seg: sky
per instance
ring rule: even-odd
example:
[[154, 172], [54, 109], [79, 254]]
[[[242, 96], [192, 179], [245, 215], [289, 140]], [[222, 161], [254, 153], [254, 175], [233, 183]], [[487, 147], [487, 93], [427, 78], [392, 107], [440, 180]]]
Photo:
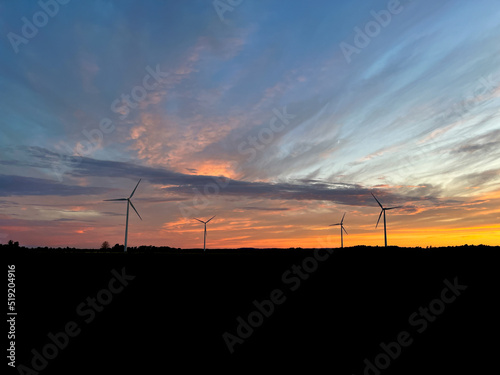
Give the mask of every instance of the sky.
[[25, 246], [99, 248], [103, 241], [124, 244], [126, 203], [103, 200], [128, 197], [141, 179], [132, 201], [143, 220], [130, 211], [128, 246], [148, 245], [193, 248], [203, 247], [203, 225], [192, 218], [204, 220], [217, 215], [208, 225], [207, 248], [340, 247], [339, 221], [345, 215], [344, 246], [384, 245], [383, 224], [375, 228], [381, 210], [371, 193], [386, 207], [403, 206], [387, 212], [388, 245], [402, 246], [450, 246], [466, 244], [500, 245], [500, 8], [497, 0], [460, 1], [355, 1], [243, 0], [139, 1], [75, 0], [0, 1], [0, 244], [12, 239]]

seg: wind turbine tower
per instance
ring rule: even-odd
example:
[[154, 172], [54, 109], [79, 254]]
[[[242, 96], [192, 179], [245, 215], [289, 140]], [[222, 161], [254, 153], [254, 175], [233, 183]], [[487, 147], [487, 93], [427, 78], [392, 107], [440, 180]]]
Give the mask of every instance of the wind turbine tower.
[[138, 186], [141, 181], [141, 178], [129, 197], [127, 198], [112, 199], [104, 200], [105, 201], [127, 201], [127, 205], [126, 224], [125, 235], [124, 248], [124, 252], [127, 252], [127, 247], [128, 229], [129, 211], [129, 207], [131, 206], [139, 217], [142, 221], [142, 219], [138, 212], [134, 206], [131, 200]]
[[341, 240], [341, 248], [343, 248], [343, 233], [344, 231], [347, 235], [348, 234], [343, 225], [343, 221], [346, 214], [345, 212], [340, 223], [332, 224], [329, 226], [335, 226], [339, 225], [340, 226]]
[[199, 220], [201, 219], [193, 218], [196, 220], [204, 224], [204, 252], [206, 249], [206, 243], [207, 231], [206, 227], [207, 223], [211, 221], [216, 215], [215, 215], [208, 220], [206, 221]]
[[385, 243], [385, 247], [387, 247], [387, 240], [386, 221], [386, 211], [389, 210], [399, 208], [403, 207], [402, 206], [392, 207], [387, 208], [383, 207], [381, 203], [378, 200], [373, 193], [371, 193], [374, 198], [377, 202], [380, 207], [381, 207], [381, 211], [377, 221], [376, 228], [378, 227], [379, 222], [382, 215], [383, 213], [384, 221], [384, 233]]

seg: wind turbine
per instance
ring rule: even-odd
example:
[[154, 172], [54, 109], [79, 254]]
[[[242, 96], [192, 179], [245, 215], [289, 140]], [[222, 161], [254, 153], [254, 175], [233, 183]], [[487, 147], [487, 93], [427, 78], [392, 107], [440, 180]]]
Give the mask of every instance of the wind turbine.
[[128, 198], [112, 199], [104, 200], [107, 201], [127, 201], [127, 206], [126, 225], [125, 234], [124, 251], [127, 252], [127, 246], [128, 228], [129, 210], [129, 206], [133, 206], [132, 207], [141, 220], [143, 220], [134, 206], [131, 200], [138, 186], [141, 181], [141, 178], [129, 197]]
[[374, 198], [377, 202], [380, 207], [381, 207], [381, 211], [377, 222], [376, 227], [377, 228], [381, 217], [383, 213], [384, 219], [384, 233], [385, 243], [385, 247], [387, 247], [387, 242], [386, 223], [386, 212], [384, 211], [399, 208], [403, 207], [402, 206], [398, 206], [394, 207], [384, 208], [380, 202], [378, 200], [373, 193], [371, 193]]
[[348, 234], [343, 225], [343, 221], [346, 213], [345, 212], [340, 223], [332, 224], [329, 226], [335, 226], [340, 225], [341, 239], [341, 248], [343, 248], [343, 231], [347, 234]]
[[216, 215], [215, 215], [208, 220], [206, 221], [199, 220], [201, 219], [193, 218], [196, 220], [204, 224], [204, 252], [206, 249], [206, 242], [207, 232], [206, 227], [207, 223], [211, 221]]

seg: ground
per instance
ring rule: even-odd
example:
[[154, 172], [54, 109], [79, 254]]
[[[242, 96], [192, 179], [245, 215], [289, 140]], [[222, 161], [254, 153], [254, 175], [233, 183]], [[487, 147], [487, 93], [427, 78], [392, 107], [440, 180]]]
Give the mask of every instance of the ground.
[[[74, 322], [79, 330], [64, 349], [59, 349], [56, 358], [48, 359], [44, 373], [70, 373], [77, 368], [93, 373], [115, 373], [138, 365], [147, 373], [182, 365], [184, 369], [230, 368], [234, 372], [242, 368], [270, 366], [282, 370], [305, 366], [311, 371], [327, 364], [332, 373], [361, 374], [451, 373], [457, 369], [477, 369], [493, 362], [494, 352], [485, 339], [492, 334], [496, 289], [494, 259], [500, 248], [469, 246], [437, 249], [374, 248], [254, 250], [178, 250], [119, 253], [94, 251], [3, 249], [10, 264], [16, 264], [16, 296], [18, 316], [16, 340], [17, 363], [29, 366], [33, 357], [32, 348], [42, 352], [44, 347], [52, 342], [47, 334], [63, 332], [68, 323]], [[385, 362], [383, 346], [392, 348], [394, 357]], [[406, 338], [398, 351], [395, 345], [401, 337]]]

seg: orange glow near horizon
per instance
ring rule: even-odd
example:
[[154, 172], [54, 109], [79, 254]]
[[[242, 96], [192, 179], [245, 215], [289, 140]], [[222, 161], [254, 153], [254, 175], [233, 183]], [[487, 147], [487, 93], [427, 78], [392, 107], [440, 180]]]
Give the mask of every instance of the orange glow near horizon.
[[[215, 196], [203, 211], [194, 210], [192, 215], [204, 220], [216, 214], [216, 218], [207, 225], [207, 248], [299, 248], [340, 247], [340, 235], [338, 227], [330, 227], [330, 223], [336, 223], [347, 212], [344, 224], [349, 234], [344, 236], [344, 246], [384, 246], [383, 222], [375, 229], [379, 211], [377, 206], [363, 206], [357, 207], [339, 206], [323, 201], [297, 201], [253, 199], [242, 197], [228, 199]], [[499, 218], [500, 191], [493, 191], [464, 200], [459, 204], [414, 207], [407, 213], [403, 210], [390, 211], [387, 216], [388, 246], [411, 247], [477, 245], [500, 246], [500, 224], [496, 224]], [[28, 204], [23, 212], [27, 221], [22, 221], [20, 216], [1, 215], [0, 219], [11, 224], [0, 227], [0, 241], [5, 244], [9, 240], [18, 241], [23, 246], [97, 248], [107, 240], [111, 245], [124, 243], [126, 205], [94, 201], [90, 205], [80, 203], [52, 210]], [[133, 212], [129, 219], [129, 246], [153, 245], [180, 248], [201, 248], [203, 244], [203, 225], [190, 217], [183, 217], [176, 202], [165, 202], [165, 210], [158, 203], [136, 200], [135, 205], [143, 217], [142, 222]], [[50, 226], [39, 224], [35, 226], [24, 225], [34, 214], [45, 215], [49, 220]], [[198, 200], [199, 205], [205, 204], [204, 200]], [[104, 215], [108, 211], [113, 215]]]
[[[284, 233], [269, 232], [246, 234], [239, 231], [229, 231], [208, 223], [207, 228], [207, 248], [239, 248], [243, 247], [260, 248], [335, 248], [340, 247], [340, 234], [335, 230], [325, 231], [321, 234], [292, 233], [288, 231]], [[388, 229], [388, 246], [411, 247], [443, 246], [480, 245], [499, 246], [500, 225], [491, 225], [465, 228], [430, 228], [414, 230]], [[5, 243], [10, 239], [17, 241], [26, 246], [66, 246], [82, 248], [97, 248], [105, 239], [111, 244], [123, 244], [123, 226], [118, 232], [113, 230], [109, 235], [99, 235], [100, 239], [96, 240], [97, 231], [89, 229], [79, 229], [56, 237], [48, 236], [31, 236], [32, 228], [11, 226], [1, 228], [10, 232], [10, 236], [3, 235], [0, 239]], [[185, 248], [201, 248], [203, 241], [203, 225], [194, 224], [184, 229], [162, 230], [160, 236], [154, 238], [147, 232], [129, 232], [129, 246], [151, 245], [156, 246], [165, 246]], [[348, 236], [344, 234], [344, 247], [361, 246], [384, 246], [384, 239], [383, 228], [369, 232], [358, 233], [351, 229]], [[74, 241], [78, 241], [81, 245], [76, 245]], [[32, 244], [33, 239], [38, 242]], [[77, 240], [75, 235], [79, 236]]]

